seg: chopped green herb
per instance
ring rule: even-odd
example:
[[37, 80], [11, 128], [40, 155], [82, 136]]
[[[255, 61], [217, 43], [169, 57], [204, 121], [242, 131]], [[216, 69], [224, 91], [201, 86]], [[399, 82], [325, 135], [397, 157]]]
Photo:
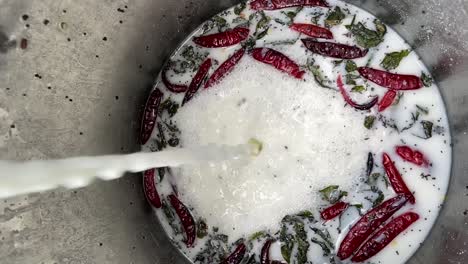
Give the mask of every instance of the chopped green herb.
[[364, 125], [367, 129], [371, 129], [373, 126], [376, 119], [376, 117], [372, 115], [368, 116], [366, 116], [364, 120]]
[[197, 237], [201, 239], [208, 235], [208, 227], [205, 220], [201, 219], [199, 219], [197, 223]]
[[236, 15], [240, 15], [242, 12], [246, 7], [246, 3], [247, 2], [243, 1], [234, 8], [234, 12]]
[[378, 46], [382, 41], [383, 43], [384, 36], [386, 32], [386, 26], [376, 19], [374, 22], [376, 26], [376, 30], [371, 30], [364, 26], [361, 22], [354, 24], [354, 17], [352, 24], [346, 26], [355, 37], [358, 44], [359, 45], [365, 48], [369, 48]]
[[313, 15], [311, 19], [311, 22], [314, 24], [318, 25], [319, 23], [320, 18], [323, 16], [323, 13], [320, 13]]
[[411, 51], [409, 50], [402, 50], [398, 52], [395, 52], [387, 53], [381, 63], [382, 67], [386, 69], [387, 70], [391, 70], [396, 69], [399, 65], [402, 59], [409, 55]]
[[[197, 70], [199, 65], [203, 62], [208, 55], [208, 53], [206, 52], [200, 52], [202, 51], [197, 48], [192, 47], [194, 46], [188, 46], [184, 48], [184, 49], [181, 53], [181, 57], [185, 59], [185, 61], [180, 62], [179, 68], [182, 68], [178, 70], [184, 73], [187, 68], [189, 68], [194, 71], [195, 70]], [[174, 68], [174, 71], [176, 71], [176, 68]]]
[[351, 60], [347, 60], [346, 62], [345, 69], [347, 72], [351, 72], [356, 71], [358, 67], [357, 66], [355, 62]]
[[270, 17], [266, 16], [266, 14], [262, 11], [258, 14], [260, 14], [261, 18], [258, 22], [256, 27], [256, 31], [255, 31], [254, 35], [257, 35], [257, 33], [259, 30], [263, 30], [268, 27], [268, 24], [270, 21], [271, 20]]
[[315, 220], [313, 213], [310, 211], [307, 210], [303, 211], [297, 214], [297, 216], [301, 218], [306, 219], [312, 222]]
[[248, 50], [250, 50], [254, 48], [256, 44], [256, 39], [252, 37], [251, 37], [248, 39], [243, 43], [243, 47], [247, 49]]
[[378, 190], [377, 189], [378, 197], [374, 200], [373, 204], [373, 208], [374, 207], [382, 203], [384, 199], [384, 195], [382, 191]]
[[398, 105], [403, 97], [404, 95], [404, 93], [402, 92], [398, 92], [396, 97], [393, 103], [391, 104], [394, 105]]
[[259, 231], [253, 234], [249, 237], [249, 240], [255, 240], [266, 235], [267, 234], [263, 231]]
[[268, 33], [269, 28], [266, 28], [264, 31], [260, 32], [257, 36], [257, 40], [261, 39], [267, 35]]
[[166, 110], [170, 117], [173, 117], [177, 112], [179, 108], [179, 104], [174, 101], [170, 98], [168, 98], [161, 104], [160, 108], [159, 113], [160, 116]]
[[297, 15], [303, 8], [301, 7], [299, 7], [295, 10], [297, 11], [288, 11], [290, 12], [281, 11], [281, 13], [285, 15], [289, 20], [286, 24], [290, 25], [291, 24], [294, 22], [294, 19]]
[[286, 25], [287, 23], [283, 21], [278, 18], [275, 18], [274, 21], [282, 25]]
[[216, 16], [212, 18], [212, 19], [217, 27], [218, 27], [218, 31], [220, 32], [224, 31], [227, 27], [228, 25], [227, 20], [220, 16]]
[[422, 113], [427, 115], [429, 113], [429, 109], [425, 107], [418, 105], [416, 105], [416, 108]]
[[361, 204], [351, 204], [351, 206], [353, 206], [357, 208], [358, 209], [362, 209], [363, 207], [363, 205]]
[[373, 173], [370, 175], [369, 176], [366, 182], [366, 183], [372, 186], [375, 186], [377, 182], [378, 178], [379, 179], [381, 175], [380, 173]]
[[249, 21], [241, 17], [236, 17], [236, 18], [232, 20], [232, 22], [233, 24], [244, 25], [247, 27], [249, 23]]
[[341, 65], [341, 62], [342, 64], [344, 60], [334, 60], [333, 62], [334, 66], [338, 66]]
[[347, 192], [339, 190], [339, 186], [335, 185], [331, 185], [319, 191], [321, 194], [323, 199], [333, 204], [339, 201], [343, 196], [347, 196], [348, 194]]
[[307, 253], [310, 245], [308, 241], [307, 240], [307, 234], [304, 227], [304, 224], [300, 223], [296, 223], [294, 226], [294, 230], [296, 234], [295, 238], [297, 246], [296, 258], [296, 262], [294, 263], [301, 264], [306, 264], [308, 260], [307, 257]]
[[348, 73], [345, 77], [346, 77], [346, 84], [351, 85], [356, 85], [356, 81], [355, 80], [360, 78], [360, 76], [358, 75]]
[[423, 72], [422, 72], [421, 76], [421, 80], [422, 80], [424, 86], [427, 87], [428, 87], [432, 86], [433, 82], [433, 79], [428, 75]]
[[424, 132], [426, 139], [428, 139], [432, 137], [433, 123], [429, 121], [424, 120], [422, 121], [421, 122]]
[[325, 20], [325, 24], [328, 28], [329, 27], [335, 26], [341, 24], [342, 20], [347, 16], [341, 11], [340, 7], [336, 6], [327, 16]]
[[354, 86], [351, 90], [351, 92], [354, 92], [361, 93], [367, 90], [367, 88], [363, 85], [356, 85], [358, 86]]

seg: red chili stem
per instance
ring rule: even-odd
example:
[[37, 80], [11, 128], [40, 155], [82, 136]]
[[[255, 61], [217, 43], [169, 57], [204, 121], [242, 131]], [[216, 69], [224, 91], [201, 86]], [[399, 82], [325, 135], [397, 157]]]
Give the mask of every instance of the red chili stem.
[[396, 90], [412, 90], [421, 88], [423, 85], [422, 81], [419, 76], [410, 75], [396, 74], [388, 72], [367, 67], [359, 67], [358, 70], [361, 76], [374, 83], [380, 86]]
[[239, 244], [233, 252], [225, 259], [220, 263], [222, 264], [239, 264], [242, 260], [244, 256], [246, 251], [246, 247], [245, 244], [241, 243], [243, 244]]
[[208, 48], [213, 48], [226, 47], [230, 46], [235, 45], [246, 39], [249, 35], [249, 28], [239, 27], [238, 28], [230, 29], [226, 31], [218, 33], [202, 36], [192, 38], [195, 43], [200, 46]]
[[245, 53], [245, 48], [242, 48], [236, 52], [215, 70], [206, 83], [204, 87], [208, 88], [217, 83], [230, 73], [239, 62], [244, 55]]
[[199, 68], [199, 69], [193, 78], [190, 84], [182, 102], [182, 106], [183, 105], [192, 99], [195, 94], [199, 89], [203, 81], [208, 74], [209, 69], [211, 68], [212, 62], [210, 58], [208, 58], [203, 62]]
[[150, 203], [153, 206], [157, 208], [161, 208], [162, 204], [157, 190], [156, 187], [154, 176], [155, 176], [155, 169], [151, 169], [144, 172], [143, 183], [144, 192], [147, 199]]
[[368, 239], [355, 255], [351, 259], [351, 261], [356, 262], [362, 262], [374, 256], [378, 253], [384, 248], [395, 238], [412, 224], [419, 219], [419, 215], [413, 212], [408, 212], [404, 214], [399, 216], [392, 220], [387, 224], [380, 229], [369, 239]]
[[301, 70], [298, 64], [297, 64], [285, 55], [275, 50], [268, 48], [256, 48], [252, 50], [252, 54], [253, 58], [263, 63], [268, 64], [283, 72], [287, 73], [292, 76], [298, 79], [302, 79], [305, 72]]
[[189, 210], [175, 195], [171, 194], [168, 198], [172, 206], [175, 210], [181, 222], [185, 232], [186, 236], [186, 240], [184, 241], [187, 247], [193, 247], [195, 241], [196, 235], [196, 225], [194, 220]]
[[387, 153], [383, 153], [383, 164], [385, 171], [392, 186], [394, 190], [397, 194], [403, 194], [408, 196], [409, 197], [409, 201], [413, 204], [415, 203], [415, 198], [405, 183], [400, 173]]
[[150, 137], [155, 126], [159, 107], [163, 96], [163, 93], [156, 87], [151, 93], [146, 103], [145, 108], [143, 114], [140, 135], [140, 142], [142, 145], [146, 144]]
[[250, 3], [251, 8], [254, 10], [273, 10], [285, 8], [289, 7], [302, 6], [315, 6], [328, 7], [327, 1], [323, 0], [255, 0]]
[[388, 91], [387, 91], [382, 99], [378, 104], [378, 111], [381, 112], [388, 108], [390, 106], [391, 106], [394, 101], [396, 97], [397, 93], [395, 90], [390, 90]]
[[414, 150], [407, 146], [397, 146], [396, 148], [396, 152], [402, 159], [420, 166], [427, 166], [428, 162], [427, 160], [421, 152], [417, 150]]
[[167, 69], [164, 69], [162, 72], [162, 81], [168, 90], [174, 93], [181, 93], [187, 91], [188, 87], [189, 86], [184, 85], [174, 84], [169, 81], [167, 77]]
[[325, 28], [317, 26], [312, 24], [294, 23], [290, 26], [291, 29], [304, 34], [308, 36], [316, 38], [333, 39], [333, 33], [329, 30]]
[[359, 104], [353, 101], [349, 95], [346, 91], [344, 87], [344, 85], [342, 81], [341, 75], [339, 75], [337, 79], [337, 84], [340, 91], [346, 103], [359, 110], [367, 110], [371, 108], [378, 102], [378, 98], [377, 96], [372, 99], [368, 102], [363, 104]]
[[368, 52], [367, 48], [364, 50], [356, 46], [351, 46], [343, 44], [331, 42], [324, 42], [326, 41], [319, 42], [314, 39], [308, 38], [301, 40], [306, 48], [314, 53], [319, 54], [323, 56], [336, 58], [343, 59], [352, 59], [364, 57]]
[[408, 197], [405, 195], [399, 195], [395, 197], [390, 199], [389, 199], [378, 206], [374, 208], [359, 219], [350, 229], [341, 243], [338, 251], [337, 256], [342, 260], [349, 258], [358, 248], [365, 240], [369, 236], [383, 223], [393, 215], [397, 211], [408, 201]]
[[338, 216], [342, 213], [348, 208], [349, 204], [344, 202], [339, 202], [325, 209], [320, 213], [323, 220], [330, 220]]

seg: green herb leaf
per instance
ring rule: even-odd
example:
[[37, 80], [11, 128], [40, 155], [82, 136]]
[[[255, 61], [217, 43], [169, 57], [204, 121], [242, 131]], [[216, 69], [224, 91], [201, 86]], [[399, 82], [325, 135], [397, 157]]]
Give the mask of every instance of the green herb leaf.
[[269, 28], [266, 28], [266, 29], [257, 35], [257, 40], [259, 40], [266, 36], [268, 33]]
[[225, 20], [224, 18], [220, 16], [216, 16], [212, 18], [212, 19], [220, 32], [224, 31], [227, 27], [228, 22], [227, 24], [226, 18]]
[[315, 81], [323, 88], [334, 89], [329, 86], [326, 84], [330, 81], [323, 77], [323, 76], [319, 66], [313, 64], [313, 62], [309, 62], [311, 63], [308, 63], [307, 68], [314, 76]]
[[318, 25], [319, 23], [320, 18], [323, 16], [323, 13], [320, 13], [313, 15], [311, 19], [311, 22], [314, 24]]
[[313, 238], [312, 237], [311, 242], [312, 242], [320, 246], [322, 249], [324, 253], [324, 256], [328, 256], [331, 252], [330, 248], [325, 244], [327, 243], [317, 240], [319, 239]]
[[354, 86], [351, 90], [351, 92], [354, 92], [361, 93], [367, 90], [367, 88], [365, 86], [361, 85], [356, 85], [358, 86]]
[[402, 92], [398, 92], [396, 97], [393, 103], [391, 104], [394, 105], [398, 105], [403, 97], [404, 95], [404, 93]]
[[246, 25], [247, 28], [249, 21], [241, 17], [236, 17], [236, 18], [232, 20], [233, 25], [234, 24], [238, 24], [240, 25], [242, 24]]
[[375, 186], [377, 182], [377, 181], [381, 175], [380, 173], [373, 173], [370, 175], [369, 176], [366, 182], [366, 183], [372, 186]]
[[374, 200], [373, 205], [373, 207], [375, 207], [383, 202], [384, 198], [384, 195], [382, 191], [378, 190], [377, 193], [378, 193], [378, 197]]
[[416, 107], [418, 110], [419, 111], [422, 113], [427, 115], [429, 113], [429, 109], [425, 107], [418, 105], [416, 105]]
[[347, 72], [351, 72], [356, 71], [358, 67], [357, 66], [355, 62], [350, 60], [346, 61], [345, 69]]
[[308, 260], [307, 255], [308, 250], [310, 246], [309, 242], [307, 240], [307, 234], [304, 227], [304, 224], [300, 223], [296, 223], [294, 226], [294, 230], [296, 234], [295, 238], [297, 246], [296, 259], [296, 263], [299, 264], [306, 264]]
[[421, 121], [426, 139], [428, 139], [432, 137], [433, 123], [429, 121], [424, 120], [422, 121]]
[[161, 115], [166, 110], [170, 117], [173, 117], [177, 112], [180, 106], [179, 105], [179, 104], [174, 101], [170, 98], [167, 98], [161, 105], [159, 114]]
[[366, 116], [364, 120], [364, 124], [365, 128], [370, 129], [372, 128], [376, 119], [376, 117], [372, 115], [368, 116]]
[[281, 252], [283, 257], [286, 261], [288, 263], [290, 263], [291, 256], [294, 245], [294, 237], [290, 234], [288, 234], [288, 230], [287, 226], [283, 223], [280, 233], [281, 248]]
[[323, 229], [323, 230], [316, 228], [311, 228], [317, 235], [321, 237], [328, 247], [332, 249], [334, 248], [330, 234], [327, 229]]
[[338, 6], [336, 6], [327, 16], [325, 20], [325, 24], [328, 28], [329, 27], [335, 26], [341, 24], [342, 21], [346, 16]]
[[241, 3], [237, 5], [234, 9], [234, 13], [237, 15], [240, 15], [242, 12], [246, 7], [246, 2], [241, 2]]
[[401, 50], [403, 51], [387, 53], [381, 63], [382, 67], [386, 69], [387, 70], [391, 70], [396, 69], [399, 65], [402, 59], [409, 55], [411, 51], [409, 50]]
[[255, 240], [262, 237], [266, 235], [267, 234], [263, 231], [259, 231], [255, 233], [250, 236], [249, 239], [250, 241]]
[[319, 191], [321, 194], [323, 199], [333, 204], [339, 201], [342, 197], [347, 195], [348, 193], [344, 191], [339, 190], [339, 186], [335, 185], [331, 185]]
[[428, 75], [423, 72], [422, 72], [421, 76], [421, 80], [422, 80], [424, 86], [427, 87], [428, 87], [432, 86], [433, 82], [433, 79]]
[[204, 220], [200, 218], [197, 223], [197, 237], [201, 239], [208, 235], [208, 227], [205, 220]]
[[294, 22], [294, 19], [297, 15], [303, 8], [302, 7], [298, 7], [295, 11], [288, 11], [290, 12], [281, 11], [281, 13], [285, 15], [289, 20], [286, 24], [290, 25], [291, 24]]
[[346, 84], [351, 85], [356, 85], [356, 81], [355, 80], [360, 78], [360, 76], [358, 75], [348, 73], [345, 77], [346, 77]]
[[254, 37], [250, 37], [250, 38], [246, 40], [243, 44], [243, 47], [247, 49], [248, 50], [250, 50], [254, 48], [256, 44], [256, 39]]
[[312, 212], [308, 210], [306, 210], [301, 212], [296, 215], [297, 216], [303, 219], [306, 219], [312, 222], [315, 220], [314, 216]]
[[378, 46], [382, 41], [383, 43], [384, 36], [386, 32], [386, 26], [381, 23], [380, 21], [376, 20], [374, 22], [376, 25], [376, 31], [367, 28], [360, 21], [358, 24], [354, 24], [354, 18], [353, 23], [346, 26], [355, 37], [358, 44], [359, 45], [365, 48], [369, 48]]
[[351, 206], [353, 206], [357, 208], [358, 209], [362, 209], [363, 207], [363, 205], [361, 204], [351, 204]]

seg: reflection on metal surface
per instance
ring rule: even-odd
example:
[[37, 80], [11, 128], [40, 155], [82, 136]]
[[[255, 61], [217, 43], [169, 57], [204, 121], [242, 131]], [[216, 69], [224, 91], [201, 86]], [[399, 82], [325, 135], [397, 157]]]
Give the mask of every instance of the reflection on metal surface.
[[[138, 116], [153, 80], [165, 59], [185, 36], [206, 19], [239, 1], [230, 0], [214, 1], [153, 1], [29, 0], [0, 0], [0, 158], [20, 159], [41, 158], [58, 158], [68, 156], [118, 153], [136, 150], [136, 132], [138, 128]], [[161, 233], [143, 197], [140, 181], [135, 177], [108, 183], [98, 183], [88, 188], [75, 191], [57, 191], [0, 201], [0, 255], [4, 263], [184, 263]], [[447, 103], [453, 129], [454, 147], [453, 176], [446, 205], [432, 234], [409, 263], [468, 263], [468, 220], [466, 200], [468, 196], [468, 166], [465, 162], [468, 148], [468, 88], [468, 31], [466, 27], [468, 2], [461, 0], [417, 0], [391, 1], [356, 0], [348, 2], [359, 5], [380, 17], [395, 28], [416, 50], [435, 75]], [[20, 46], [23, 38], [29, 43], [24, 50]]]

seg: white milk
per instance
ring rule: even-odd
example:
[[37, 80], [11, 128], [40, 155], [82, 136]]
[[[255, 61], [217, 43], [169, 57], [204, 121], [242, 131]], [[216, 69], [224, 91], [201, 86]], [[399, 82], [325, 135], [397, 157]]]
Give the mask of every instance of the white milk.
[[[200, 218], [205, 219], [212, 235], [212, 227], [218, 227], [218, 233], [229, 235], [228, 252], [233, 250], [233, 242], [241, 238], [247, 239], [253, 233], [265, 230], [277, 238], [281, 220], [285, 215], [310, 210], [319, 222], [305, 223], [309, 243], [308, 260], [314, 263], [328, 263], [336, 251], [325, 257], [320, 246], [309, 241], [317, 235], [309, 227], [325, 228], [329, 231], [336, 250], [348, 229], [360, 216], [372, 208], [372, 203], [364, 198], [372, 196], [361, 181], [365, 176], [367, 153], [373, 152], [376, 165], [374, 173], [384, 173], [381, 159], [383, 151], [390, 154], [410, 190], [415, 192], [416, 204], [403, 207], [395, 216], [408, 211], [417, 212], [421, 218], [383, 250], [369, 261], [373, 263], [403, 263], [415, 252], [429, 232], [443, 203], [449, 179], [451, 160], [450, 134], [443, 102], [436, 85], [405, 92], [398, 105], [392, 106], [380, 114], [375, 107], [368, 111], [358, 111], [346, 105], [340, 93], [335, 90], [320, 87], [308, 71], [303, 80], [297, 80], [269, 66], [256, 61], [246, 54], [231, 74], [208, 90], [201, 89], [191, 101], [179, 110], [172, 120], [182, 132], [180, 139], [181, 146], [188, 147], [207, 144], [238, 144], [253, 136], [264, 143], [262, 154], [246, 166], [227, 162], [211, 166], [186, 166], [176, 169], [156, 185], [163, 199], [173, 191], [173, 185], [177, 186], [180, 198], [190, 209], [196, 220]], [[300, 38], [299, 34], [276, 22], [275, 18], [288, 21], [282, 12], [295, 11], [296, 7], [275, 11], [264, 11], [271, 18], [268, 36], [256, 42], [258, 47], [269, 47], [282, 52], [302, 66], [313, 58], [333, 88], [338, 74], [345, 75], [344, 64], [335, 67], [333, 62], [337, 60], [309, 53], [298, 40], [294, 45], [271, 45], [274, 41]], [[352, 204], [363, 204], [360, 212], [353, 206], [341, 216], [327, 222], [320, 220], [319, 211], [330, 205], [322, 199], [317, 191], [330, 185], [338, 185], [349, 194], [342, 199]], [[387, 28], [384, 42], [369, 51], [366, 57], [354, 60], [359, 67], [369, 62], [370, 67], [379, 68], [385, 53], [410, 48], [391, 28]], [[342, 24], [331, 28], [337, 42], [356, 46], [354, 37], [345, 34], [349, 31], [343, 26], [350, 23], [355, 13], [357, 22], [366, 22], [367, 27], [373, 29], [374, 16], [351, 5], [332, 0], [327, 2], [332, 6], [337, 5], [349, 11]], [[391, 128], [386, 128], [378, 120], [370, 131], [363, 126], [365, 116], [374, 115], [393, 120], [400, 129], [411, 123], [411, 114], [417, 111], [416, 104], [428, 108], [428, 113], [421, 113], [416, 126], [399, 133]], [[188, 249], [182, 241], [183, 235], [174, 233], [162, 210], [155, 210], [165, 229], [176, 245], [192, 260], [205, 246], [206, 238], [196, 240], [194, 248]], [[403, 143], [422, 151], [433, 166], [425, 169], [404, 161], [395, 154], [394, 147]], [[418, 75], [428, 71], [415, 53], [411, 52], [393, 72]], [[367, 102], [371, 96], [377, 95], [381, 98], [387, 89], [367, 82], [368, 90], [363, 93], [349, 93], [356, 102]], [[241, 46], [202, 50], [221, 63]], [[417, 136], [423, 136], [420, 120], [430, 121], [444, 129], [427, 140]], [[326, 14], [327, 8], [306, 8], [295, 17], [296, 23], [309, 23], [318, 11]], [[250, 242], [249, 254], [258, 257], [264, 238]], [[190, 72], [170, 77], [173, 82], [187, 83], [194, 74]], [[377, 184], [387, 200], [395, 195], [391, 187], [387, 188], [382, 180]], [[270, 252], [272, 259], [281, 260], [280, 243], [276, 241]], [[165, 96], [180, 102], [183, 95], [175, 95], [165, 90]], [[236, 17], [232, 11], [222, 16], [229, 22]], [[247, 8], [241, 15], [247, 18], [254, 12]], [[155, 149], [151, 139], [144, 149]], [[251, 32], [255, 31], [256, 22], [251, 24]], [[180, 58], [181, 48], [173, 59]], [[318, 21], [323, 26], [324, 14]], [[190, 40], [183, 45], [195, 45]], [[426, 179], [420, 175], [432, 175]], [[200, 29], [194, 35], [202, 34]], [[361, 79], [357, 84], [365, 84]], [[158, 88], [165, 89], [161, 83]]]

